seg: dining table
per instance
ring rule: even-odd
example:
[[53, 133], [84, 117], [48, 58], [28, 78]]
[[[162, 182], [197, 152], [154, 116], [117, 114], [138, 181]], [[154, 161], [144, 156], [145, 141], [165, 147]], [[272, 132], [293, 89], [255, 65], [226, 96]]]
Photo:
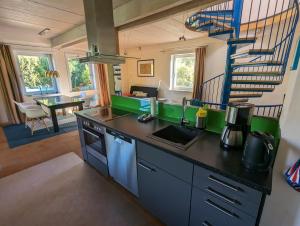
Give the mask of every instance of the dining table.
[[60, 109], [64, 110], [65, 108], [72, 107], [78, 107], [78, 111], [83, 110], [83, 105], [85, 101], [82, 98], [78, 97], [72, 97], [63, 95], [59, 95], [57, 96], [47, 96], [36, 98], [34, 99], [38, 105], [41, 105], [49, 109], [51, 116], [53, 127], [54, 132], [59, 132], [59, 127], [58, 123], [56, 110]]

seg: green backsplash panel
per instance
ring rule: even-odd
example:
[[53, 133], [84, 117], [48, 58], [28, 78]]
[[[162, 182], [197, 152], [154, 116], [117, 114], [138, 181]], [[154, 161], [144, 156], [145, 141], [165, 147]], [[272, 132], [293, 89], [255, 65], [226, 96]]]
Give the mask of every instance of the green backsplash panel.
[[[135, 113], [139, 114], [150, 111], [149, 105], [149, 101], [141, 99], [128, 97], [118, 96], [111, 96], [112, 102], [112, 107], [129, 111]], [[266, 132], [272, 134], [278, 142], [280, 138], [280, 132], [279, 121], [273, 118], [254, 116], [251, 122], [251, 131], [257, 131]], [[182, 105], [158, 103], [158, 117], [164, 120], [176, 123], [179, 123], [182, 113]], [[221, 133], [225, 125], [225, 111], [215, 110], [209, 109], [207, 117], [207, 130], [213, 132], [217, 133]], [[190, 120], [190, 126], [195, 125], [196, 118], [196, 114], [199, 108], [191, 106], [187, 108], [185, 113], [186, 119]]]
[[145, 101], [140, 99], [128, 97], [111, 95], [112, 105], [113, 108], [123, 109], [127, 111], [135, 113], [140, 113], [144, 111], [140, 110], [145, 108]]
[[[169, 104], [159, 103], [158, 109], [159, 111], [159, 118], [176, 123], [179, 122], [182, 116], [182, 107], [181, 105]], [[196, 107], [188, 107], [185, 112], [185, 118], [190, 122], [190, 126], [194, 126], [196, 121], [196, 113], [198, 110], [198, 108]]]
[[281, 136], [279, 120], [274, 118], [264, 117], [255, 116], [252, 118], [251, 125], [251, 131], [258, 131], [272, 134], [275, 138], [277, 142], [278, 143]]
[[208, 109], [207, 122], [207, 126], [206, 130], [217, 133], [221, 134], [223, 129], [225, 125], [225, 111], [215, 110], [211, 110], [213, 109], [209, 110]]

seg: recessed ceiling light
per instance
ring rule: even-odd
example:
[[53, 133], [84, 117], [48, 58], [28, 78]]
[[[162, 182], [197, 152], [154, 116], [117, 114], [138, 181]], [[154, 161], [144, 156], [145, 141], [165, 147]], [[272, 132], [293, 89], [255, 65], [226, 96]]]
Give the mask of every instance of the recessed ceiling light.
[[38, 33], [40, 36], [43, 36], [49, 33], [51, 29], [50, 28], [46, 28], [44, 29]]

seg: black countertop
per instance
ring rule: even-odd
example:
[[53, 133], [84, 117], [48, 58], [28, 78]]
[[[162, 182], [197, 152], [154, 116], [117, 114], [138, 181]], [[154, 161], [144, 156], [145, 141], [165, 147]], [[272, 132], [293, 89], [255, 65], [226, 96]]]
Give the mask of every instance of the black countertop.
[[[137, 121], [137, 115], [129, 114], [129, 115], [117, 118], [113, 120], [104, 122], [96, 121], [100, 124], [111, 129], [125, 134], [130, 137], [157, 147], [174, 155], [192, 162], [200, 166], [208, 169], [246, 185], [267, 194], [271, 194], [272, 182], [272, 172], [266, 173], [251, 173], [246, 171], [241, 164], [242, 151], [224, 151], [219, 144], [221, 135], [206, 131], [199, 132], [199, 136], [196, 142], [191, 145], [188, 149], [184, 150], [180, 149], [168, 144], [149, 137], [152, 133], [167, 126], [173, 124], [164, 120], [156, 119], [147, 123], [141, 123]], [[76, 113], [77, 115], [95, 121], [93, 118], [90, 118], [82, 112]]]

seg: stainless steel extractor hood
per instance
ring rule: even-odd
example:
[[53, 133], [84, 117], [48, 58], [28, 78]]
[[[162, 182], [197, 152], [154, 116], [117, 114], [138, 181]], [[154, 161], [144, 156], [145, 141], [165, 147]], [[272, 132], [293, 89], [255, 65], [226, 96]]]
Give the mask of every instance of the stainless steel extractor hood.
[[114, 26], [112, 0], [83, 0], [84, 4], [85, 15], [87, 35], [89, 50], [86, 57], [78, 59], [83, 63], [108, 64], [120, 64], [125, 63], [125, 57], [117, 55], [118, 51], [118, 43], [117, 32]]

